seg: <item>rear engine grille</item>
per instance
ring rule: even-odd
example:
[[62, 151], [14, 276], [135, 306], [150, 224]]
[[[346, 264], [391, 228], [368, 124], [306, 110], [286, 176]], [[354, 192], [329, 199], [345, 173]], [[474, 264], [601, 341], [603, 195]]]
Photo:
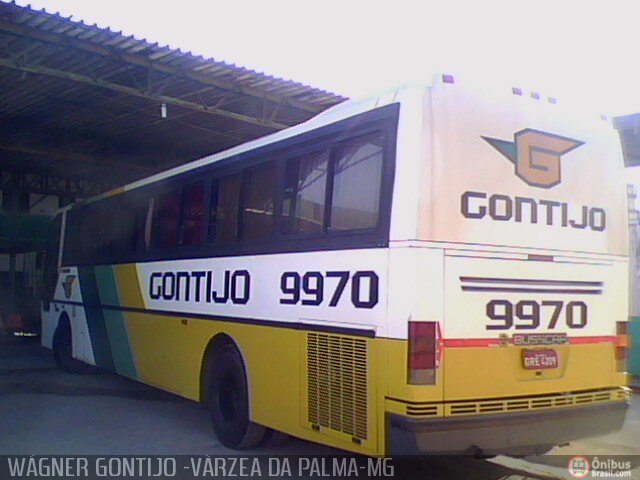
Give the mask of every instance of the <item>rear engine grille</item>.
[[327, 428], [350, 435], [355, 439], [362, 440], [367, 439], [367, 345], [365, 340], [317, 333], [308, 333], [307, 338], [308, 420], [314, 426]]

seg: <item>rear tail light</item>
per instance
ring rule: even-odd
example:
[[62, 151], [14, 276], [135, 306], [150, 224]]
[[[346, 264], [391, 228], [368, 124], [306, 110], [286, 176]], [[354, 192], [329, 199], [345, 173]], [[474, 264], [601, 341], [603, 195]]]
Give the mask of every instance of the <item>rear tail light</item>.
[[440, 331], [438, 322], [409, 322], [408, 343], [408, 383], [419, 385], [434, 385], [436, 382], [436, 371], [439, 366], [440, 344]]
[[617, 340], [615, 348], [616, 370], [619, 372], [626, 372], [628, 349], [630, 345], [628, 333], [628, 322], [624, 321], [616, 322], [616, 330]]

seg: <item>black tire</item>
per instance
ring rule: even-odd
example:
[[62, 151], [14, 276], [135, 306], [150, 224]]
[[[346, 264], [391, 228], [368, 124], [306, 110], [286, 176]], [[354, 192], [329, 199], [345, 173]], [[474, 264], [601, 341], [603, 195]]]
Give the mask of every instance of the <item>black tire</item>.
[[88, 366], [82, 362], [72, 357], [72, 332], [68, 318], [62, 316], [55, 331], [52, 344], [54, 359], [57, 365], [64, 371], [72, 373], [81, 373], [85, 372]]
[[244, 449], [254, 447], [261, 441], [265, 434], [265, 428], [250, 421], [249, 414], [249, 399], [245, 368], [240, 354], [234, 344], [225, 342], [213, 351], [211, 361], [211, 370], [209, 378], [209, 404], [214, 431], [218, 439], [225, 447], [235, 449]]

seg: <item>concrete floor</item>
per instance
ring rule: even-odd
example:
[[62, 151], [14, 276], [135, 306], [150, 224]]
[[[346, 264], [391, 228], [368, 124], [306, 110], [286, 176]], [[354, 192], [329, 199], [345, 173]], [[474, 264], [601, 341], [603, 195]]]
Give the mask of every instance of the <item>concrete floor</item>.
[[[179, 455], [236, 455], [216, 441], [207, 413], [198, 404], [124, 378], [102, 372], [86, 375], [67, 374], [57, 369], [53, 363], [51, 352], [39, 346], [37, 340], [5, 338], [0, 340], [0, 454], [43, 455], [67, 454], [80, 455]], [[519, 475], [520, 469], [531, 471], [528, 467], [535, 463], [533, 471], [546, 475], [566, 474], [567, 455], [640, 455], [640, 398], [635, 394], [624, 429], [615, 434], [579, 442], [552, 450], [555, 455], [545, 455], [524, 461], [501, 457], [489, 462], [466, 458], [460, 459], [428, 458], [429, 478], [478, 478], [485, 479], [526, 478]], [[295, 439], [280, 447], [263, 447], [243, 454], [258, 453], [264, 455], [328, 455], [345, 453], [329, 448]]]

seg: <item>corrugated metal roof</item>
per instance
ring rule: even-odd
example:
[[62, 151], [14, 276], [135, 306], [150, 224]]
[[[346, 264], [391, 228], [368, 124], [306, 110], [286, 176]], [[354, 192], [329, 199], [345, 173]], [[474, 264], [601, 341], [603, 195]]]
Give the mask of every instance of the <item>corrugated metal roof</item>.
[[[164, 46], [49, 12], [20, 6], [13, 2], [0, 2], [0, 166], [48, 171], [53, 174], [78, 178], [111, 178], [114, 183], [122, 183], [238, 144], [304, 121], [323, 110], [345, 100], [345, 98], [305, 85]], [[161, 118], [161, 103], [167, 106], [167, 118]]]

